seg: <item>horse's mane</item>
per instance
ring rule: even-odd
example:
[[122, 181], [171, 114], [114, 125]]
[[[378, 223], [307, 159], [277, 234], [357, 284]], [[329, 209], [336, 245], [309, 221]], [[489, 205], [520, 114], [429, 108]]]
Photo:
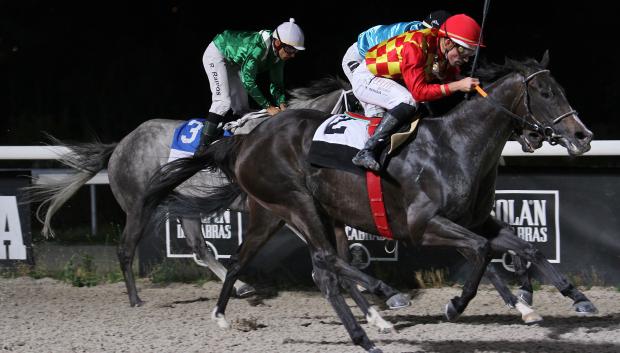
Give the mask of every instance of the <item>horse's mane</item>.
[[312, 81], [308, 87], [302, 87], [293, 89], [288, 92], [292, 96], [291, 103], [296, 100], [301, 101], [305, 101], [313, 99], [325, 94], [338, 90], [348, 90], [352, 88], [349, 83], [338, 77], [326, 77], [318, 80]]
[[477, 69], [474, 74], [484, 84], [489, 84], [510, 73], [515, 72], [526, 74], [532, 69], [543, 69], [542, 65], [536, 60], [532, 58], [527, 58], [523, 61], [519, 61], [506, 57], [503, 64], [492, 63], [486, 62], [482, 62], [480, 68]]
[[[487, 87], [503, 77], [514, 72], [518, 72], [527, 75], [533, 71], [543, 69], [543, 65], [533, 58], [527, 58], [521, 61], [516, 60], [506, 57], [503, 64], [491, 63], [483, 60], [480, 67], [475, 71], [474, 76], [480, 79], [483, 87]], [[435, 111], [440, 111], [435, 116], [425, 117], [427, 121], [435, 118], [442, 119], [446, 115], [463, 106], [466, 101], [460, 100], [461, 95], [455, 95], [435, 102], [431, 102], [432, 106]]]

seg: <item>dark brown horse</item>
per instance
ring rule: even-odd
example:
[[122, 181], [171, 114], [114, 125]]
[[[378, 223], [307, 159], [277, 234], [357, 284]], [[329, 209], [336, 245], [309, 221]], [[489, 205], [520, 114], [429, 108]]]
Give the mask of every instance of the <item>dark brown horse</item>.
[[[596, 313], [594, 305], [548, 262], [542, 253], [532, 245], [518, 238], [508, 226], [490, 215], [494, 196], [498, 162], [504, 145], [515, 129], [524, 140], [534, 145], [539, 138], [563, 145], [572, 156], [589, 151], [592, 134], [581, 122], [568, 103], [563, 90], [546, 69], [546, 55], [540, 63], [534, 60], [518, 62], [508, 60], [505, 65], [492, 67], [485, 72], [500, 77], [488, 88], [493, 104], [478, 97], [461, 104], [443, 117], [422, 119], [415, 139], [392, 156], [383, 172], [384, 200], [395, 239], [423, 246], [455, 247], [472, 263], [472, 270], [463, 287], [462, 295], [454, 298], [446, 305], [445, 316], [452, 320], [460, 314], [475, 295], [480, 280], [493, 253], [512, 251], [534, 265], [562, 294], [571, 298], [578, 313]], [[316, 168], [306, 161], [314, 132], [327, 114], [311, 110], [288, 110], [260, 125], [249, 135], [235, 137], [215, 143], [202, 156], [173, 163], [164, 170], [170, 173], [150, 186], [146, 206], [147, 211], [188, 174], [206, 167], [222, 169], [234, 183], [219, 190], [218, 197], [193, 201], [204, 209], [215, 210], [222, 208], [243, 192], [249, 196], [250, 221], [245, 241], [240, 250], [239, 261], [229, 269], [214, 315], [222, 317], [234, 282], [260, 247], [285, 221], [306, 239], [311, 255], [317, 284], [334, 308], [354, 342], [369, 351], [379, 352], [355, 319], [339, 290], [339, 284], [360, 283], [377, 295], [389, 296], [392, 289], [349, 265], [337, 257], [329, 240], [333, 238], [334, 221], [343, 222], [367, 232], [377, 233], [367, 198], [366, 185], [362, 177], [339, 170]]]

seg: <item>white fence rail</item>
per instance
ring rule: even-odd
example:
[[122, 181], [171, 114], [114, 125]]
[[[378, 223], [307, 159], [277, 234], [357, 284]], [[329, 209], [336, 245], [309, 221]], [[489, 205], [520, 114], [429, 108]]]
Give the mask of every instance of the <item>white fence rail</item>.
[[[69, 152], [68, 148], [61, 146], [0, 146], [0, 160], [55, 160], [60, 156]], [[502, 156], [507, 157], [538, 157], [561, 156], [567, 156], [566, 148], [558, 145], [552, 146], [546, 143], [534, 153], [527, 153], [523, 152], [519, 143], [515, 141], [508, 141], [503, 150]], [[595, 156], [620, 156], [620, 140], [598, 140], [591, 143], [592, 149], [582, 157]], [[34, 169], [33, 174], [36, 183], [45, 184], [63, 178], [67, 173], [67, 169]], [[107, 171], [103, 170], [87, 183], [90, 184], [109, 184]]]
[[[0, 160], [55, 160], [61, 155], [69, 152], [68, 148], [60, 146], [0, 146]], [[534, 153], [528, 153], [522, 152], [520, 144], [515, 141], [508, 141], [503, 150], [502, 156], [515, 157], [529, 157], [552, 156], [566, 156], [567, 153], [564, 147], [558, 145], [552, 146], [546, 143]], [[583, 156], [611, 156], [620, 155], [620, 140], [596, 140], [591, 143], [592, 149]]]

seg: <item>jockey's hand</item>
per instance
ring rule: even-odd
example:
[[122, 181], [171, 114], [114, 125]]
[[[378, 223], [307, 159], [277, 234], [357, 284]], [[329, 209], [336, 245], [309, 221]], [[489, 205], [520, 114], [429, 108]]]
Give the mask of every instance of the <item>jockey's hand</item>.
[[452, 91], [470, 92], [474, 89], [474, 87], [480, 84], [480, 82], [478, 78], [467, 77], [457, 81], [453, 82], [449, 84], [449, 89]]
[[281, 111], [280, 108], [273, 106], [269, 106], [266, 110], [269, 115], [272, 116], [280, 112]]
[[287, 109], [287, 107], [285, 103], [281, 103], [279, 106], [280, 110], [283, 111]]

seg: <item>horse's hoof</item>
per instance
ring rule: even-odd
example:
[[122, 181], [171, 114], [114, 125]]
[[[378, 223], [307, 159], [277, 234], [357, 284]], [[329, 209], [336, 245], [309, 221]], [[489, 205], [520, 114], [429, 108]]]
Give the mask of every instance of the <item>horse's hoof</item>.
[[217, 323], [218, 327], [219, 327], [223, 329], [228, 329], [231, 327], [225, 318], [225, 314], [217, 313], [217, 306], [213, 311], [211, 317], [211, 319]]
[[253, 287], [247, 284], [245, 284], [238, 288], [236, 289], [236, 293], [237, 297], [242, 298], [244, 298], [253, 295], [256, 291]]
[[460, 315], [460, 314], [454, 305], [453, 300], [450, 300], [448, 304], [446, 304], [445, 309], [445, 316], [448, 321], [455, 321]]
[[133, 307], [140, 307], [144, 305], [146, 303], [138, 298], [137, 300], [133, 301], [130, 302], [130, 306]]
[[593, 303], [588, 300], [586, 300], [573, 304], [573, 307], [578, 316], [590, 316], [594, 315], [598, 313], [598, 309], [595, 307]]
[[520, 301], [515, 306], [517, 310], [521, 313], [523, 322], [528, 325], [534, 324], [543, 321], [543, 318], [538, 314], [530, 307], [526, 304]]
[[408, 295], [402, 293], [398, 293], [389, 298], [386, 302], [387, 306], [388, 304], [389, 309], [398, 309], [410, 306], [410, 299]]
[[393, 332], [395, 332], [394, 326], [390, 323], [384, 320], [380, 315], [374, 306], [371, 306], [368, 311], [368, 313], [366, 316], [368, 323], [378, 328], [378, 332], [382, 334]]
[[369, 353], [382, 353], [384, 352], [380, 349], [376, 347], [373, 347], [368, 350]]
[[531, 325], [542, 322], [544, 320], [543, 319], [538, 313], [534, 312], [533, 312], [526, 315], [522, 315], [522, 319], [525, 324], [527, 325]]
[[522, 289], [518, 289], [520, 290], [517, 290], [517, 298], [522, 302], [527, 305], [531, 307], [533, 304], [533, 293]]

